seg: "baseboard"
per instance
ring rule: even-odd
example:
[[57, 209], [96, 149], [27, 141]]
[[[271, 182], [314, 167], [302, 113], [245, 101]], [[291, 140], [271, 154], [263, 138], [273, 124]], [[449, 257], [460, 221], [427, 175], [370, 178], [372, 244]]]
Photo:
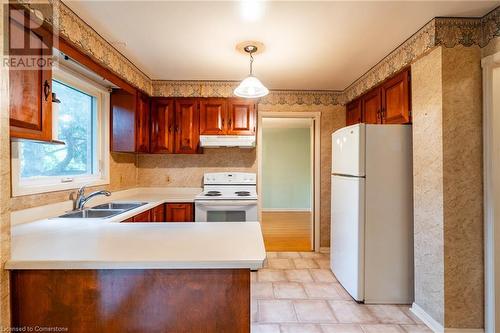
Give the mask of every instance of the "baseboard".
[[435, 333], [484, 333], [484, 329], [479, 329], [457, 328], [445, 328], [438, 322], [427, 313], [421, 307], [414, 303], [413, 303], [410, 311], [415, 315]]

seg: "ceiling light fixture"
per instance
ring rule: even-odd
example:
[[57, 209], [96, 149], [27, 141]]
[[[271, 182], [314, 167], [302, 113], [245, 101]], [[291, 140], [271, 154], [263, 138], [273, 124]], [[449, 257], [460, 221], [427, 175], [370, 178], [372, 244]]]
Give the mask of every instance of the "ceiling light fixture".
[[250, 73], [238, 86], [234, 91], [234, 95], [245, 98], [255, 98], [262, 97], [268, 94], [269, 90], [262, 84], [260, 80], [253, 75], [253, 63], [254, 59], [253, 57], [253, 53], [257, 52], [257, 46], [253, 45], [248, 45], [243, 48], [243, 50], [250, 55]]

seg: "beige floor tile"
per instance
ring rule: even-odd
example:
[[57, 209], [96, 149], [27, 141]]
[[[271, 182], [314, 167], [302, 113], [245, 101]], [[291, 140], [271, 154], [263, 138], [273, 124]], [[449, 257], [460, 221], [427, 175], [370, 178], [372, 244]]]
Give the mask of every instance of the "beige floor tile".
[[337, 281], [332, 272], [328, 269], [311, 269], [310, 272], [314, 280], [314, 281], [321, 282], [337, 282]]
[[299, 322], [312, 322], [316, 323], [327, 322], [336, 322], [335, 318], [327, 302], [322, 300], [299, 300], [293, 302], [297, 316]]
[[308, 269], [292, 269], [290, 270], [285, 270], [285, 274], [288, 280], [288, 281], [295, 282], [310, 282], [314, 281]]
[[304, 299], [308, 297], [301, 283], [295, 282], [273, 282], [274, 290], [274, 294], [276, 298], [281, 299]]
[[341, 295], [337, 292], [336, 283], [327, 283], [313, 282], [311, 283], [305, 283], [303, 284], [307, 294], [311, 299], [319, 298], [323, 299], [340, 300], [342, 299]]
[[300, 252], [300, 256], [303, 258], [316, 259], [320, 259], [325, 258], [325, 254], [324, 254], [317, 252]]
[[316, 263], [314, 259], [303, 258], [299, 258], [297, 259], [293, 259], [294, 263], [296, 268], [304, 268], [302, 269], [311, 268], [319, 268], [318, 264]]
[[280, 333], [280, 328], [278, 324], [261, 324], [254, 323], [251, 327], [251, 333]]
[[424, 325], [424, 323], [410, 310], [411, 306], [412, 305], [399, 305], [399, 308], [410, 318], [417, 324], [420, 325]]
[[283, 258], [271, 258], [267, 260], [268, 262], [268, 267], [274, 269], [293, 269], [294, 267], [293, 263], [291, 259]]
[[363, 333], [363, 332], [360, 326], [355, 324], [329, 324], [325, 325], [321, 325], [321, 327], [324, 333]]
[[266, 322], [279, 323], [296, 322], [297, 320], [296, 315], [291, 301], [285, 300], [258, 300], [258, 322]]
[[414, 324], [413, 320], [412, 320], [407, 316], [405, 314], [397, 305], [368, 305], [369, 310], [373, 313], [380, 323], [385, 324]]
[[266, 255], [267, 258], [276, 258], [278, 257], [278, 253], [276, 252], [267, 252]]
[[328, 259], [314, 259], [318, 266], [323, 269], [330, 269], [330, 260]]
[[257, 275], [259, 283], [260, 282], [271, 282], [282, 281], [287, 282], [285, 274], [283, 270], [269, 269], [262, 269], [260, 270], [259, 270]]
[[273, 287], [272, 283], [270, 282], [255, 282], [251, 284], [251, 294], [252, 298], [274, 298]]
[[318, 325], [310, 324], [285, 324], [280, 326], [281, 328], [281, 333], [322, 333], [321, 329]]
[[278, 259], [279, 258], [300, 258], [301, 256], [302, 255], [298, 252], [277, 252]]
[[401, 326], [405, 332], [410, 333], [433, 333], [433, 331], [426, 326], [424, 325], [401, 325]]
[[336, 283], [335, 286], [342, 300], [352, 301], [354, 300], [351, 296], [343, 287], [340, 283]]
[[361, 325], [362, 328], [365, 333], [404, 333], [403, 329], [397, 325], [387, 325], [380, 324], [376, 325]]
[[330, 301], [329, 303], [338, 322], [343, 323], [355, 324], [366, 323], [377, 323], [376, 317], [369, 311], [365, 305], [359, 304], [353, 301]]

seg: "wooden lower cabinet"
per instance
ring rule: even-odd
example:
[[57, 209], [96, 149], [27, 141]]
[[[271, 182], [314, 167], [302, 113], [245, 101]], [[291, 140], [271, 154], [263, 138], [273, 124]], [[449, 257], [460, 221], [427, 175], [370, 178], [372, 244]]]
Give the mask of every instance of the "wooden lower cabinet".
[[194, 222], [194, 209], [192, 203], [166, 203], [166, 222]]
[[151, 209], [151, 218], [152, 222], [165, 222], [165, 204], [163, 204]]
[[14, 270], [10, 272], [12, 327], [62, 327], [68, 332], [102, 332], [111, 333], [134, 332], [204, 332], [208, 333], [229, 332], [250, 333], [250, 269], [129, 269], [81, 270], [64, 269], [59, 270]]
[[151, 210], [149, 210], [144, 212], [143, 212], [133, 217], [134, 222], [150, 222], [151, 220]]

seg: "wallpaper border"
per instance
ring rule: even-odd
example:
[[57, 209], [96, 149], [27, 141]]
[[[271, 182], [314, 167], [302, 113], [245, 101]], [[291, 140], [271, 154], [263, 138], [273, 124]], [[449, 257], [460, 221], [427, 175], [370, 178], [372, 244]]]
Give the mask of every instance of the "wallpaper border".
[[[435, 47], [440, 46], [450, 48], [460, 45], [467, 47], [484, 47], [494, 38], [500, 37], [500, 6], [480, 18], [458, 18], [438, 17], [433, 19], [425, 25], [368, 71], [342, 91], [286, 90], [273, 90], [261, 101], [270, 104], [288, 104], [327, 105], [344, 104], [361, 95], [395, 73], [399, 71], [427, 53]], [[68, 40], [81, 50], [131, 84], [153, 96], [198, 97], [231, 97], [237, 81], [152, 80], [78, 16], [60, 0], [48, 0], [57, 10], [59, 16], [57, 25], [61, 36]], [[36, 6], [36, 1], [18, 0], [30, 8]]]

